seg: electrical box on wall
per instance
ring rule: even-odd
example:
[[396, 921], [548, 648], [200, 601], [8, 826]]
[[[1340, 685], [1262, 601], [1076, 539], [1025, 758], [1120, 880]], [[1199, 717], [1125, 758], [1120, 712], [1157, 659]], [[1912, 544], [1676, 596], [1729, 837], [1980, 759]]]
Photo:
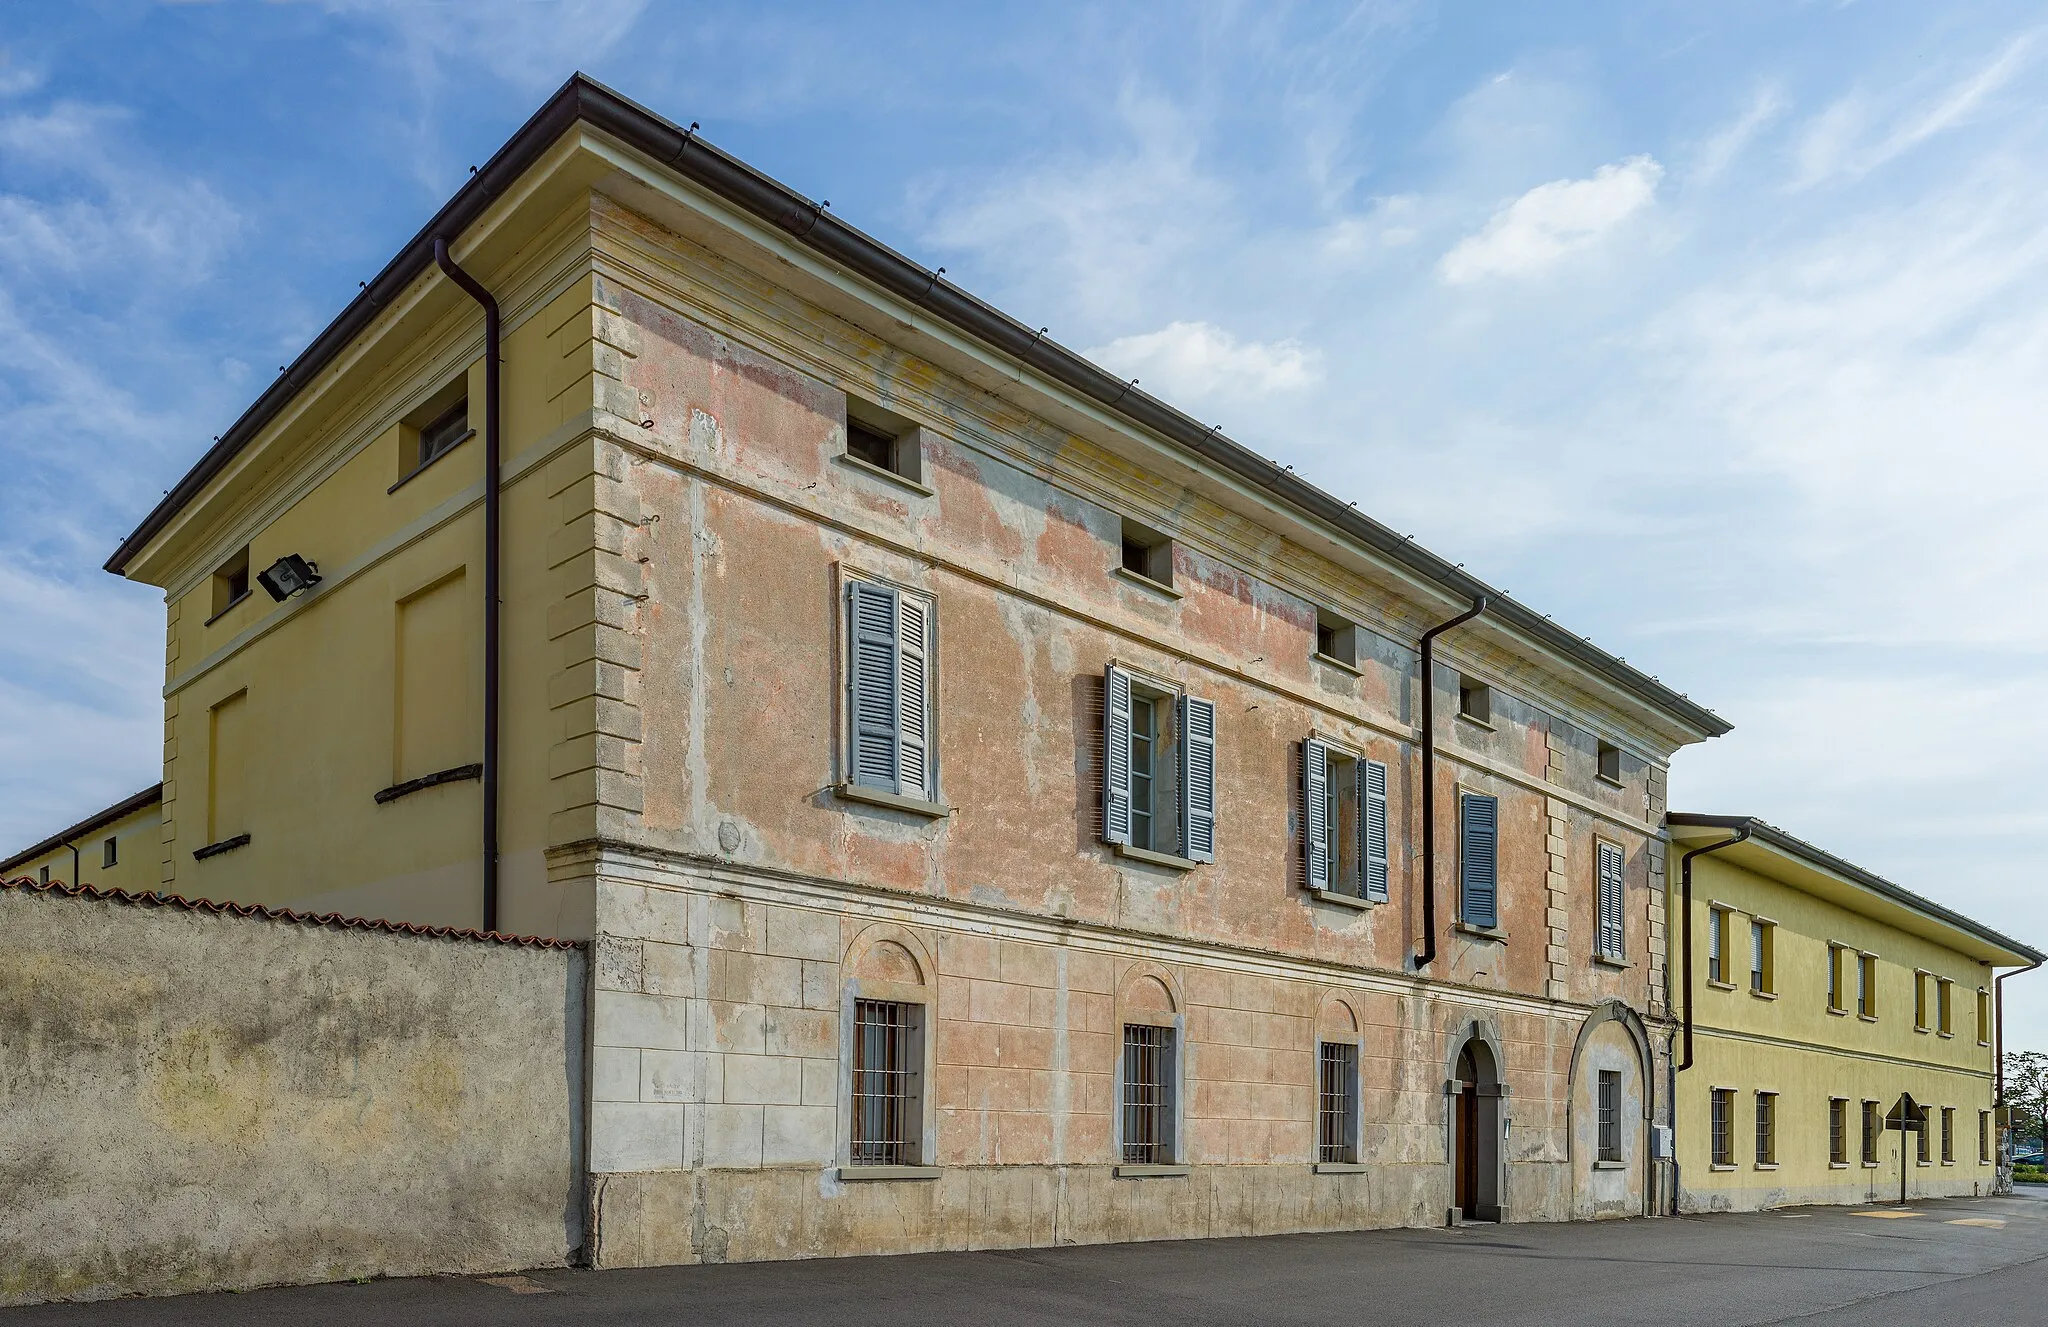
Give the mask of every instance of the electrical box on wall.
[[1653, 1125], [1651, 1133], [1652, 1158], [1659, 1160], [1670, 1160], [1673, 1155], [1673, 1135], [1671, 1126]]

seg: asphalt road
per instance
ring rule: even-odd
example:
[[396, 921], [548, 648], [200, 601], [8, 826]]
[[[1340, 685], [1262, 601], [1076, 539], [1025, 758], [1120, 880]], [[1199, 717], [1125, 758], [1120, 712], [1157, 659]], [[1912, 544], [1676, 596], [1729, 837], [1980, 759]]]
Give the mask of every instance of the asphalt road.
[[1736, 1327], [1797, 1321], [1803, 1327], [2048, 1324], [2048, 1190], [2024, 1189], [2020, 1198], [1926, 1202], [1905, 1208], [1811, 1208], [1772, 1213], [1569, 1225], [1519, 1225], [603, 1272], [544, 1270], [497, 1280], [445, 1277], [0, 1310], [0, 1327], [70, 1324], [613, 1324], [748, 1324], [832, 1327], [1045, 1324], [1516, 1324], [1658, 1324]]

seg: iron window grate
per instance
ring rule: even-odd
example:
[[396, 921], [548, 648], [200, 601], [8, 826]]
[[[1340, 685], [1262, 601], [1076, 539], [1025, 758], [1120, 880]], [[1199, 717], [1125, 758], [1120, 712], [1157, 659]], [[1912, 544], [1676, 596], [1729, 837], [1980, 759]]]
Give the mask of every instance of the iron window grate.
[[1319, 1051], [1318, 1130], [1317, 1161], [1327, 1163], [1356, 1162], [1355, 1123], [1357, 1116], [1357, 1045], [1323, 1042]]
[[1125, 1164], [1167, 1164], [1173, 1159], [1172, 1115], [1173, 1029], [1158, 1026], [1126, 1024], [1123, 1030], [1123, 1111], [1122, 1158]]
[[1711, 1146], [1713, 1163], [1717, 1165], [1733, 1165], [1732, 1120], [1733, 1090], [1715, 1089], [1710, 1096]]
[[919, 1007], [907, 1003], [855, 1000], [855, 1059], [853, 1079], [853, 1127], [850, 1150], [851, 1165], [912, 1165], [920, 1163], [918, 1143], [919, 1085], [921, 1049], [917, 1026]]
[[1598, 1158], [1605, 1163], [1622, 1161], [1620, 1135], [1620, 1098], [1621, 1076], [1618, 1071], [1602, 1070], [1598, 1076]]
[[1774, 1112], [1776, 1093], [1756, 1093], [1755, 1106], [1755, 1158], [1758, 1165], [1775, 1164], [1775, 1143]]

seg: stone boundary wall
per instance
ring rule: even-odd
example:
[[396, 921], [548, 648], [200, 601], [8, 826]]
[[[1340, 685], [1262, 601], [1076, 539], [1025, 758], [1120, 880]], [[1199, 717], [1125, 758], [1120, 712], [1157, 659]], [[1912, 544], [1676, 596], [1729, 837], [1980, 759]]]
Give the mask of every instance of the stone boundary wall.
[[0, 1215], [0, 1305], [395, 1275], [488, 1272], [567, 1263], [582, 1247], [585, 953], [566, 943], [446, 933], [86, 890], [40, 890], [23, 883], [0, 888]]

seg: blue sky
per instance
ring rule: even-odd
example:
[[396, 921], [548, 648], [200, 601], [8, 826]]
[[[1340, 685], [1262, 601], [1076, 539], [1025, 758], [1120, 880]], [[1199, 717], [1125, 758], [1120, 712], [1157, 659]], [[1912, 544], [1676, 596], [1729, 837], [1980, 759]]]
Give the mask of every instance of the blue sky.
[[[1674, 761], [1674, 806], [1755, 814], [2032, 941], [2048, 942], [2037, 878], [2048, 771], [2048, 626], [2039, 589], [2048, 572], [2048, 29], [2037, 4], [1696, 4], [739, 6], [633, 2], [90, 4], [9, 7], [0, 27], [0, 845], [29, 841], [156, 778], [161, 601], [98, 570], [116, 542], [357, 287], [578, 66], [770, 172], [963, 285], [1204, 417], [1726, 714], [1737, 731]], [[2014, 982], [2013, 1042], [2048, 1047], [2048, 981]]]

